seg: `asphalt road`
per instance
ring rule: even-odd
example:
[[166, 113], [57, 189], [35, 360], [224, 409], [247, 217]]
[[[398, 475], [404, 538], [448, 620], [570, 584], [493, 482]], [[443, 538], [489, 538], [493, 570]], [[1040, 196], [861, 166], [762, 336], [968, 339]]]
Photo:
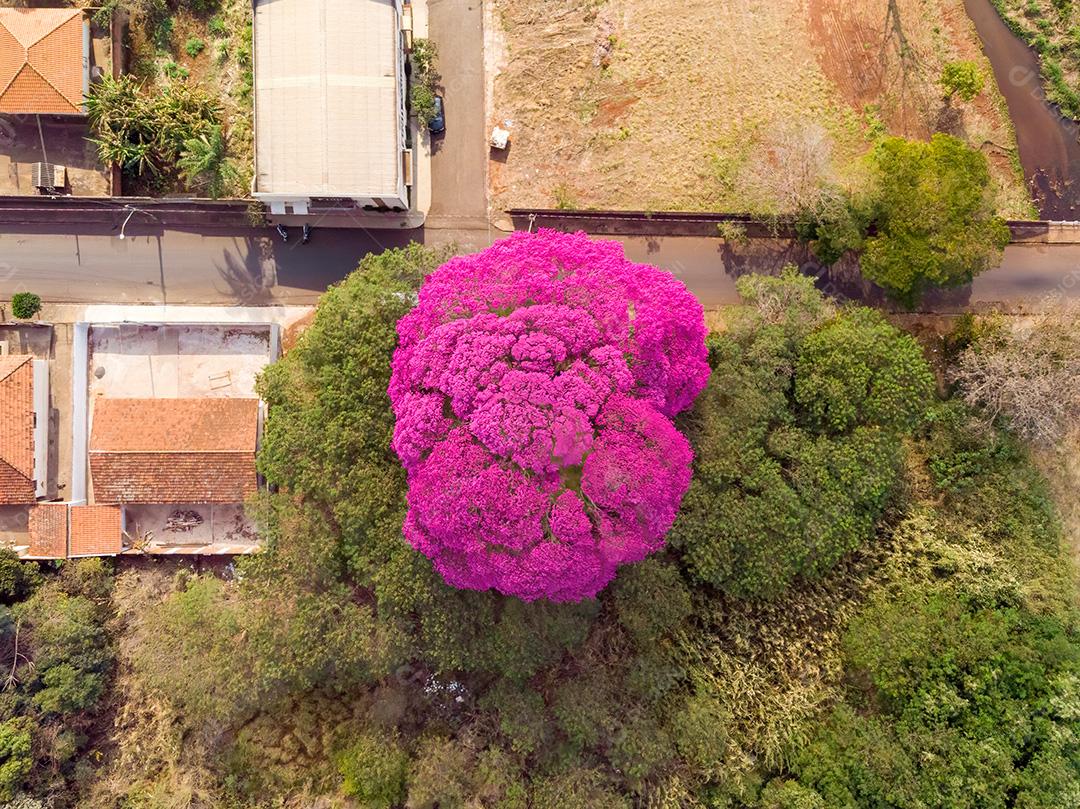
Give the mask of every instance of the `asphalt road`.
[[431, 165], [433, 196], [427, 222], [451, 227], [481, 224], [487, 221], [486, 176], [488, 156], [486, 122], [483, 113], [485, 105], [484, 43], [481, 0], [428, 0], [429, 37], [439, 44], [438, 68], [441, 76], [440, 88], [445, 104], [446, 132], [433, 137]]
[[[311, 245], [285, 244], [259, 230], [240, 236], [211, 236], [175, 231], [149, 234], [138, 232], [123, 241], [111, 235], [0, 234], [0, 300], [25, 289], [39, 293], [46, 301], [69, 303], [276, 304], [312, 304], [326, 287], [344, 277], [364, 254], [407, 243], [412, 238], [435, 246], [452, 242], [464, 250], [477, 250], [502, 235], [498, 230], [428, 229], [407, 231], [316, 230]], [[1001, 266], [979, 277], [972, 286], [929, 298], [926, 311], [946, 312], [995, 306], [1011, 309], [1032, 309], [1051, 305], [1059, 299], [1080, 300], [1080, 245], [1020, 245], [1008, 248]], [[752, 255], [733, 255], [723, 250], [717, 239], [676, 237], [654, 238], [630, 237], [622, 239], [629, 257], [661, 266], [679, 276], [707, 307], [736, 302], [735, 278], [746, 271], [777, 270], [790, 260], [799, 263], [799, 250], [783, 243], [756, 243]], [[872, 301], [859, 286], [836, 282], [829, 292]]]

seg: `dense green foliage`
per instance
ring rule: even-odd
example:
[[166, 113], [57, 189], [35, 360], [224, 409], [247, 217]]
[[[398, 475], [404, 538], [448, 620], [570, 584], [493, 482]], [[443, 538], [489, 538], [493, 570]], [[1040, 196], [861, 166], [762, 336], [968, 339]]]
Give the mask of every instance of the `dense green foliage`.
[[44, 796], [62, 797], [82, 765], [78, 758], [95, 723], [114, 664], [115, 652], [107, 627], [112, 576], [100, 559], [82, 560], [65, 568], [62, 574], [45, 582], [34, 563], [17, 561], [8, 550], [0, 555], [5, 607], [0, 608], [0, 640], [7, 677], [0, 699], [0, 800], [11, 800], [14, 794], [27, 787]]
[[695, 476], [670, 539], [694, 575], [705, 583], [740, 596], [769, 596], [781, 592], [795, 576], [820, 577], [847, 553], [870, 538], [898, 478], [903, 436], [916, 426], [930, 398], [933, 381], [918, 344], [866, 308], [833, 313], [807, 279], [790, 272], [780, 279], [742, 278], [739, 289], [750, 304], [759, 303], [726, 334], [716, 336], [710, 344], [713, 377], [687, 422], [696, 453]]
[[12, 314], [18, 318], [30, 318], [37, 314], [41, 309], [42, 303], [40, 296], [34, 293], [26, 292], [18, 292], [13, 295], [12, 300]]
[[[798, 237], [809, 245], [818, 261], [830, 266], [850, 250], [858, 253], [863, 276], [883, 288], [889, 296], [911, 309], [928, 289], [962, 285], [995, 264], [1010, 236], [1005, 222], [997, 216], [987, 157], [951, 135], [935, 134], [928, 142], [894, 137], [883, 138], [869, 155], [870, 185], [858, 194], [830, 193], [830, 204], [822, 209], [797, 213], [794, 224]], [[951, 89], [962, 97], [979, 83], [960, 67], [947, 72]]]
[[947, 63], [943, 68], [940, 83], [946, 94], [946, 98], [951, 100], [954, 95], [964, 101], [971, 101], [980, 93], [985, 85], [985, 75], [976, 63], [966, 60], [961, 60]]
[[[100, 159], [107, 165], [118, 165], [131, 175], [174, 173], [182, 160], [189, 174], [196, 154], [203, 154], [201, 144], [221, 137], [221, 109], [216, 99], [199, 86], [175, 80], [161, 93], [147, 93], [135, 77], [125, 74], [118, 77], [106, 77], [92, 85], [86, 101], [87, 116]], [[208, 168], [190, 175], [191, 180], [199, 178]]]
[[429, 39], [419, 38], [413, 40], [413, 45], [409, 59], [410, 72], [409, 79], [409, 108], [423, 127], [435, 116], [435, 95], [440, 76], [437, 70], [437, 45]]
[[[129, 571], [118, 578], [126, 690], [107, 778], [96, 779], [79, 806], [219, 806], [231, 809], [329, 805], [489, 809], [656, 807], [806, 809], [953, 805], [1058, 809], [1075, 795], [1078, 739], [1076, 586], [1046, 487], [1015, 439], [985, 424], [959, 402], [934, 402], [927, 368], [915, 342], [866, 309], [838, 309], [798, 276], [743, 280], [744, 312], [709, 341], [714, 383], [685, 421], [696, 450], [698, 499], [683, 515], [668, 550], [624, 569], [594, 603], [560, 607], [450, 589], [401, 538], [405, 480], [388, 444], [393, 426], [386, 392], [396, 319], [411, 307], [419, 280], [441, 257], [415, 246], [366, 259], [358, 271], [326, 295], [311, 325], [259, 384], [272, 407], [259, 464], [277, 489], [254, 506], [268, 540], [265, 552], [237, 563], [236, 577], [180, 573], [133, 599], [146, 574]], [[34, 587], [13, 575], [12, 593]], [[730, 530], [745, 540], [725, 545]]]
[[866, 240], [860, 260], [864, 276], [882, 287], [897, 300], [911, 308], [927, 288], [960, 286], [995, 263], [1009, 239], [1008, 227], [994, 212], [991, 182], [986, 156], [950, 135], [936, 134], [927, 142], [888, 138], [878, 145], [872, 155], [878, 178], [872, 206], [875, 234]]

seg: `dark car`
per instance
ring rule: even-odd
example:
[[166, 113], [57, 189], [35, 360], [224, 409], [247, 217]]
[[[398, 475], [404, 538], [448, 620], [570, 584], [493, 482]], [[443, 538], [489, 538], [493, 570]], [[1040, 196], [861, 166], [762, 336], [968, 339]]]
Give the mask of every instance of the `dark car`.
[[435, 95], [433, 104], [434, 112], [428, 124], [429, 131], [433, 134], [439, 134], [444, 132], [446, 127], [445, 119], [444, 102], [443, 97], [439, 95]]

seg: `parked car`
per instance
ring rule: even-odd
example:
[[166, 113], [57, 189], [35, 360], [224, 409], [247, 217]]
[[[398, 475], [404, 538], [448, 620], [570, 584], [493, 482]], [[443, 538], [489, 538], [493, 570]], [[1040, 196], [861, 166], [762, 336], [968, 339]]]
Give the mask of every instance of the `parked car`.
[[434, 113], [428, 124], [429, 131], [433, 134], [439, 134], [444, 132], [446, 127], [445, 119], [444, 101], [442, 95], [435, 95], [434, 100]]

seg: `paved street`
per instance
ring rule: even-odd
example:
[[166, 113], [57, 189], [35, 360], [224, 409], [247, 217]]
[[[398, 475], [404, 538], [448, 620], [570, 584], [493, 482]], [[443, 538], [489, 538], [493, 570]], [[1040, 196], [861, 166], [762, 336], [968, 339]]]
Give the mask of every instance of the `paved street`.
[[481, 225], [487, 221], [486, 176], [488, 149], [486, 144], [484, 50], [481, 0], [428, 0], [429, 37], [439, 46], [438, 68], [441, 75], [441, 91], [445, 99], [446, 131], [432, 140], [432, 204], [428, 217], [429, 224], [453, 227]]
[[[18, 291], [32, 290], [50, 302], [214, 304], [312, 304], [326, 287], [344, 277], [365, 253], [405, 244], [411, 237], [435, 246], [452, 242], [464, 250], [478, 250], [504, 234], [496, 230], [427, 229], [406, 231], [316, 230], [311, 245], [283, 244], [256, 230], [244, 236], [208, 236], [176, 231], [147, 235], [139, 233], [122, 241], [112, 235], [78, 235], [0, 234], [0, 300]], [[1008, 247], [1002, 266], [978, 278], [973, 286], [934, 297], [928, 309], [947, 312], [999, 304], [1012, 308], [1040, 306], [1057, 298], [1080, 299], [1080, 245], [1029, 245]], [[746, 262], [724, 254], [717, 239], [678, 237], [650, 238], [630, 237], [622, 239], [631, 258], [656, 264], [677, 274], [708, 307], [736, 301], [735, 276], [756, 267], [777, 268], [795, 256], [779, 245]]]

